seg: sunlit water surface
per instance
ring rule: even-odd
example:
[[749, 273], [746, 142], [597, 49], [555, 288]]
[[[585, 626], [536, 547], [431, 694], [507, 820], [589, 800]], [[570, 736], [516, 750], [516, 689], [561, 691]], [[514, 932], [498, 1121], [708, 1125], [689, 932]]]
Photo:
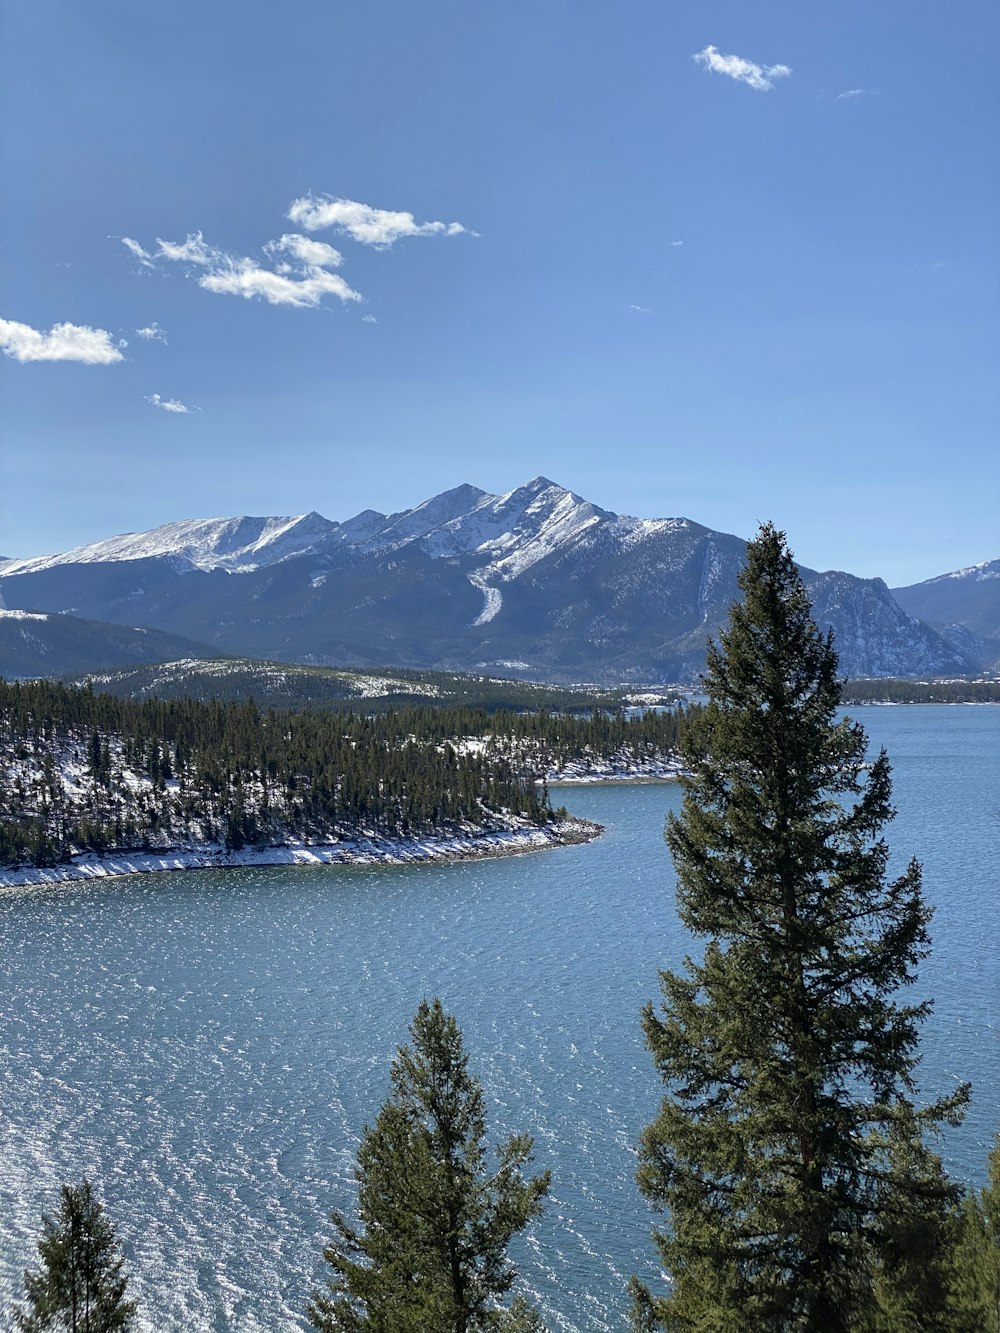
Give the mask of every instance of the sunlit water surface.
[[[87, 1174], [97, 1180], [124, 1242], [146, 1330], [300, 1330], [308, 1292], [321, 1278], [327, 1212], [353, 1206], [352, 1167], [360, 1131], [385, 1098], [389, 1062], [421, 997], [438, 995], [458, 1018], [489, 1099], [491, 1136], [524, 1129], [535, 1135], [537, 1165], [553, 1169], [553, 1191], [541, 1222], [514, 1247], [523, 1288], [538, 1302], [552, 1330], [623, 1330], [629, 1273], [659, 1279], [649, 1235], [651, 1218], [634, 1184], [636, 1137], [655, 1110], [661, 1090], [640, 1036], [639, 1010], [656, 992], [658, 967], [678, 964], [689, 944], [674, 915], [672, 871], [661, 838], [664, 815], [680, 803], [675, 785], [566, 789], [569, 808], [607, 826], [594, 844], [506, 860], [400, 869], [284, 868], [188, 872], [0, 895], [0, 1285], [5, 1309], [35, 1251], [39, 1214], [54, 1205], [60, 1182]], [[899, 815], [889, 834], [898, 868], [914, 852], [924, 863], [927, 896], [935, 906], [933, 955], [922, 968], [918, 990], [937, 1000], [923, 1037], [923, 1085], [932, 1094], [970, 1077], [977, 1091], [967, 1122], [943, 1141], [946, 1162], [964, 1181], [981, 1180], [989, 1139], [1000, 1121], [1000, 856], [1000, 707], [854, 709], [893, 761]]]

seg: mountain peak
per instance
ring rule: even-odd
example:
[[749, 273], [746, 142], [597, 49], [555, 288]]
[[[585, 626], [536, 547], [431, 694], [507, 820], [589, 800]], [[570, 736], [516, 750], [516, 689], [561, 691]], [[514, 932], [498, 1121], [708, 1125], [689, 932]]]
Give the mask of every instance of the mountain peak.
[[[367, 510], [339, 524], [313, 511], [290, 516], [192, 519], [120, 536], [63, 554], [0, 566], [0, 583], [7, 600], [35, 613], [65, 610], [132, 625], [143, 619], [164, 630], [261, 656], [342, 663], [346, 660], [473, 667], [482, 660], [529, 664], [517, 670], [572, 679], [670, 679], [701, 669], [706, 635], [716, 631], [735, 596], [745, 550], [742, 540], [683, 519], [637, 519], [603, 510], [542, 474], [499, 496], [464, 482], [397, 514]], [[989, 562], [914, 590], [927, 602], [916, 608], [899, 591], [897, 606], [881, 581], [804, 570], [820, 623], [834, 627], [843, 669], [859, 675], [969, 669], [987, 650], [972, 640], [997, 636], [997, 562]], [[972, 631], [961, 644], [911, 619], [913, 615]], [[3, 625], [12, 634], [16, 619], [6, 616]]]

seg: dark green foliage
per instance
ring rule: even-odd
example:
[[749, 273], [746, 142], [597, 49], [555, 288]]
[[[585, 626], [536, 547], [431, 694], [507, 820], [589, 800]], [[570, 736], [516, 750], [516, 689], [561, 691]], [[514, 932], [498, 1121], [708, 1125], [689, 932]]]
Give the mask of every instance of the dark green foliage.
[[1000, 680], [935, 680], [871, 679], [847, 681], [843, 687], [843, 701], [846, 705], [864, 703], [1000, 703]]
[[[460, 707], [412, 708], [374, 716], [312, 712], [260, 711], [253, 702], [222, 704], [186, 700], [137, 702], [48, 682], [0, 683], [0, 864], [52, 864], [80, 851], [106, 852], [164, 848], [199, 841], [222, 842], [230, 849], [300, 840], [318, 842], [353, 836], [411, 836], [508, 827], [511, 819], [545, 824], [552, 816], [547, 790], [534, 779], [550, 769], [612, 756], [626, 767], [669, 755], [677, 739], [678, 715], [650, 712], [638, 717], [595, 711], [586, 719], [547, 713], [521, 714]], [[82, 780], [70, 789], [58, 769], [74, 764]]]
[[437, 1001], [421, 1003], [411, 1027], [412, 1045], [399, 1048], [391, 1069], [392, 1091], [372, 1127], [366, 1129], [357, 1155], [358, 1228], [334, 1212], [335, 1240], [323, 1253], [333, 1272], [326, 1293], [315, 1293], [308, 1309], [310, 1324], [326, 1333], [476, 1333], [481, 1330], [514, 1333], [539, 1333], [542, 1324], [522, 1300], [505, 1312], [497, 1305], [516, 1275], [505, 1254], [510, 1240], [538, 1214], [550, 1180], [547, 1172], [526, 1179], [522, 1170], [531, 1158], [531, 1138], [515, 1134], [499, 1150], [495, 1170], [487, 1166], [485, 1108], [481, 1084], [469, 1073], [460, 1029]]
[[24, 1333], [42, 1333], [46, 1330], [65, 1330], [69, 1333], [110, 1333], [131, 1328], [137, 1304], [126, 1298], [127, 1279], [118, 1241], [90, 1182], [84, 1179], [79, 1186], [62, 1185], [60, 1205], [54, 1216], [43, 1216], [43, 1235], [38, 1244], [42, 1267], [25, 1273], [26, 1304], [14, 1313], [15, 1326]]
[[1000, 1333], [1000, 1136], [997, 1137], [989, 1159], [989, 1175], [987, 1187], [978, 1195], [974, 1192], [965, 1199], [960, 1217], [948, 1288], [948, 1311], [951, 1321], [949, 1328], [953, 1333]]
[[956, 1258], [955, 1249], [960, 1227], [959, 1191], [946, 1177], [940, 1161], [915, 1135], [890, 1145], [891, 1181], [883, 1193], [883, 1207], [871, 1256], [872, 1297], [869, 1305], [861, 1310], [851, 1328], [858, 1333], [957, 1333], [949, 1308], [948, 1292]]
[[[840, 698], [836, 653], [812, 621], [809, 601], [782, 535], [767, 525], [751, 545], [728, 628], [708, 654], [707, 706], [688, 723], [682, 738], [686, 793], [681, 815], [668, 821], [666, 838], [678, 873], [678, 910], [687, 928], [706, 941], [703, 957], [662, 975], [663, 1011], [647, 1006], [643, 1019], [648, 1044], [669, 1091], [641, 1141], [639, 1183], [651, 1203], [667, 1214], [669, 1229], [653, 1233], [672, 1285], [667, 1296], [636, 1290], [637, 1321], [649, 1328], [741, 1333], [748, 1329], [834, 1333], [855, 1328], [873, 1301], [878, 1267], [913, 1239], [932, 1251], [957, 1194], [921, 1143], [923, 1130], [960, 1117], [967, 1089], [918, 1111], [914, 1104], [918, 1027], [929, 1007], [897, 1000], [929, 946], [919, 865], [890, 881], [882, 829], [893, 816], [889, 765], [884, 752], [866, 769], [866, 738], [859, 724], [835, 718]], [[921, 1308], [924, 1270], [895, 1275], [912, 1309]]]

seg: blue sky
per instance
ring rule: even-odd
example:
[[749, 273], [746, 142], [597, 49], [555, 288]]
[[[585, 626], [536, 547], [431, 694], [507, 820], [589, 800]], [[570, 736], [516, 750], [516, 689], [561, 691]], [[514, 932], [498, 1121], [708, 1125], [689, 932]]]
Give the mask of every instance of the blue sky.
[[188, 516], [402, 509], [464, 480], [501, 492], [541, 472], [617, 512], [687, 518], [746, 536], [768, 517], [784, 527], [802, 562], [906, 583], [1000, 555], [997, 220], [1000, 209], [1000, 90], [991, 59], [1000, 38], [1000, 9], [986, 1], [782, 2], [528, 0], [431, 2], [137, 3], [133, 0], [2, 0], [3, 155], [0, 554], [28, 556]]

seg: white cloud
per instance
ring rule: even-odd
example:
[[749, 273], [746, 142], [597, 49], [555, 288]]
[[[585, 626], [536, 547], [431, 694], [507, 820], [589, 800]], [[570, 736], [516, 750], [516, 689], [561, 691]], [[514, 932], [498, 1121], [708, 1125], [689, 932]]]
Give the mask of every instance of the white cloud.
[[679, 239], [675, 239], [670, 241], [670, 246], [674, 248], [681, 247], [684, 245], [684, 241]]
[[153, 321], [150, 325], [135, 330], [136, 335], [141, 338], [148, 341], [155, 340], [161, 341], [166, 345], [167, 339], [166, 334], [164, 330], [160, 328], [157, 322]]
[[253, 258], [231, 254], [206, 243], [201, 232], [191, 233], [182, 243], [157, 238], [157, 258], [192, 265], [204, 270], [197, 278], [199, 287], [216, 293], [237, 295], [247, 299], [259, 297], [271, 304], [298, 307], [317, 307], [325, 295], [334, 295], [344, 302], [360, 302], [364, 298], [340, 276], [327, 270], [342, 263], [342, 255], [330, 245], [295, 234], [287, 234], [263, 246], [269, 255], [287, 254], [294, 262], [283, 261], [268, 269]]
[[875, 90], [860, 88], [853, 88], [839, 92], [836, 96], [836, 100], [847, 100], [867, 96], [878, 95]]
[[157, 238], [158, 256], [172, 261], [192, 263], [199, 266], [210, 267], [220, 262], [224, 257], [223, 252], [206, 244], [202, 233], [199, 231], [188, 235], [184, 242], [171, 242]]
[[380, 209], [347, 199], [309, 194], [293, 201], [286, 216], [310, 232], [331, 227], [360, 243], [384, 249], [402, 237], [437, 235], [456, 235], [468, 232], [462, 224], [436, 221], [417, 223], [412, 213]]
[[131, 237], [122, 236], [117, 238], [144, 267], [151, 268], [155, 267], [154, 261], [152, 255], [144, 249], [142, 245]]
[[287, 253], [304, 264], [320, 268], [339, 267], [343, 261], [343, 255], [333, 247], [323, 242], [310, 239], [296, 233], [282, 235], [278, 240], [270, 241], [264, 248], [268, 254]]
[[170, 413], [179, 414], [187, 414], [193, 409], [176, 399], [164, 399], [157, 393], [145, 397], [145, 401], [154, 406]]
[[270, 269], [245, 256], [232, 255], [206, 242], [201, 232], [191, 232], [184, 241], [156, 240], [156, 257], [180, 264], [192, 264], [203, 270], [196, 283], [207, 292], [218, 292], [228, 296], [243, 296], [246, 301], [258, 295], [272, 305], [296, 305], [300, 307], [316, 307], [325, 296], [337, 296], [342, 301], [363, 301], [364, 297], [336, 274], [327, 271], [343, 262], [343, 255], [330, 245], [290, 232], [263, 247], [269, 255], [289, 255], [294, 262], [282, 261]]
[[787, 77], [792, 73], [791, 68], [783, 64], [763, 66], [737, 55], [728, 55], [721, 53], [714, 45], [710, 45], [691, 57], [708, 71], [725, 75], [737, 81], [742, 82], [759, 91], [766, 91], [773, 88], [773, 79]]
[[6, 355], [22, 363], [37, 361], [73, 361], [88, 364], [110, 364], [124, 359], [120, 348], [128, 345], [123, 339], [115, 344], [110, 333], [101, 329], [65, 323], [55, 324], [48, 333], [41, 332], [24, 323], [0, 319], [0, 346]]
[[652, 308], [636, 304], [629, 304], [628, 308], [632, 311], [645, 314], [652, 313]]
[[378, 324], [378, 318], [372, 314], [368, 313], [362, 316], [362, 322], [373, 324]]
[[343, 278], [318, 267], [308, 266], [302, 277], [293, 277], [281, 272], [261, 268], [252, 259], [227, 257], [226, 262], [200, 278], [199, 285], [207, 290], [219, 293], [238, 295], [248, 299], [259, 296], [272, 304], [299, 307], [314, 307], [319, 305], [324, 295], [335, 295], [343, 301], [363, 301], [361, 295], [347, 284]]

